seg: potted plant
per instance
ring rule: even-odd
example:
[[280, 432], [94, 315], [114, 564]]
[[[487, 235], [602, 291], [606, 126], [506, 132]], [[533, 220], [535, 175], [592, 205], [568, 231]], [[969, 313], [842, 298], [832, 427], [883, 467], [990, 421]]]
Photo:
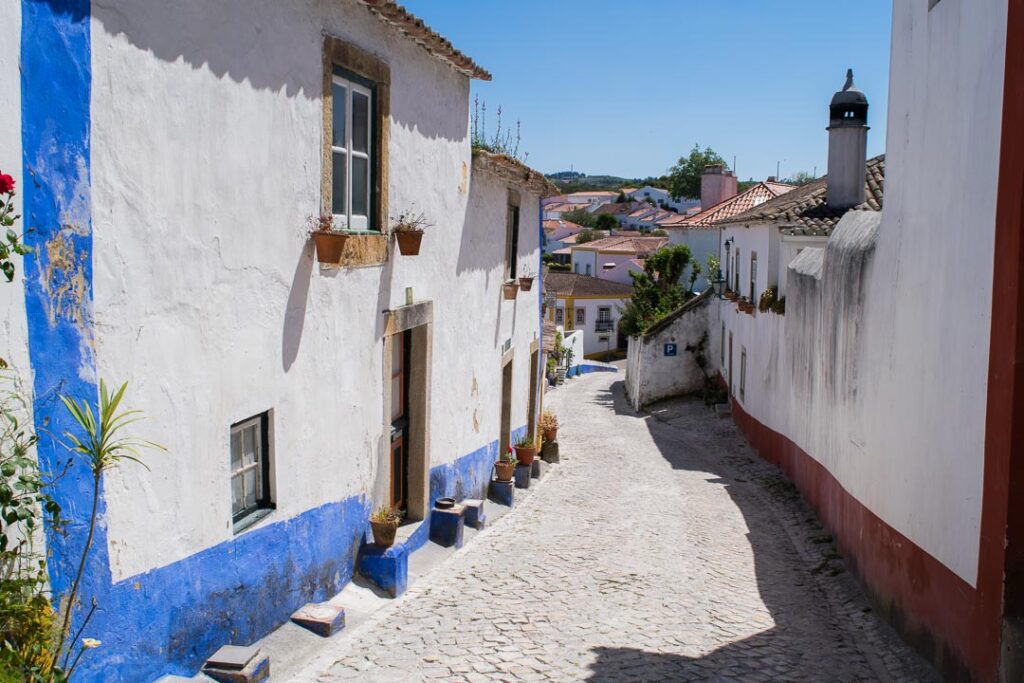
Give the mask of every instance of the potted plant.
[[515, 444], [515, 452], [519, 463], [523, 465], [531, 465], [536, 456], [538, 450], [536, 440], [524, 434]]
[[514, 300], [518, 294], [519, 286], [518, 282], [515, 280], [511, 280], [503, 284], [503, 295], [505, 300]]
[[511, 447], [501, 455], [494, 465], [496, 477], [499, 482], [508, 482], [512, 480], [517, 461], [513, 455], [513, 451]]
[[335, 228], [333, 216], [329, 214], [321, 214], [317, 216], [311, 216], [307, 219], [309, 224], [310, 235], [314, 240], [318, 262], [327, 265], [339, 265], [342, 257], [345, 242], [348, 238], [348, 234]]
[[542, 432], [544, 441], [548, 442], [552, 442], [556, 441], [558, 427], [559, 423], [556, 415], [550, 411], [544, 411], [540, 420], [540, 428]]
[[526, 270], [524, 274], [519, 276], [518, 281], [519, 286], [522, 291], [527, 292], [531, 291], [535, 277], [532, 270]]
[[370, 518], [370, 522], [374, 539], [374, 544], [379, 547], [385, 548], [393, 546], [397, 529], [401, 521], [402, 515], [399, 510], [391, 506], [386, 505], [382, 505], [373, 512]]
[[392, 226], [392, 230], [402, 255], [414, 256], [419, 254], [421, 242], [425, 229], [432, 226], [423, 213], [416, 214], [410, 209], [400, 213]]

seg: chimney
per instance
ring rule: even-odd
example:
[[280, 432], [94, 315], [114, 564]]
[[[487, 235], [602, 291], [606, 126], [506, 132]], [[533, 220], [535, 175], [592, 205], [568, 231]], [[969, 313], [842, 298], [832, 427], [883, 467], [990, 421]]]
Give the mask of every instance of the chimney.
[[866, 153], [868, 100], [865, 95], [853, 84], [853, 71], [849, 69], [844, 87], [833, 96], [830, 106], [829, 144], [827, 190], [827, 204], [830, 208], [845, 209], [859, 205], [865, 201], [866, 171]]
[[737, 195], [737, 179], [733, 172], [726, 169], [724, 164], [711, 164], [704, 167], [701, 182], [701, 206], [703, 210], [715, 205], [724, 200]]

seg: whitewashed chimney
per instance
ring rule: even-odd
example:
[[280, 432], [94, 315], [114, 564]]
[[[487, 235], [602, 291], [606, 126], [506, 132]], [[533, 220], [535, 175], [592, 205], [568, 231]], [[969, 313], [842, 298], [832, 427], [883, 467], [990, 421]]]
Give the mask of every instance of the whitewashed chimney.
[[844, 209], [858, 205], [865, 201], [867, 134], [869, 128], [867, 124], [868, 102], [866, 96], [853, 84], [853, 71], [849, 69], [844, 87], [833, 96], [830, 107], [828, 170], [827, 203], [830, 208]]

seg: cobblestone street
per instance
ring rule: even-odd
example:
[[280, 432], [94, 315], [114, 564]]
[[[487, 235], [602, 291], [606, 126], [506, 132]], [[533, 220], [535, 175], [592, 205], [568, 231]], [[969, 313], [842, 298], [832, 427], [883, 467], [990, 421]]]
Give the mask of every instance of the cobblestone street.
[[931, 681], [933, 675], [876, 617], [808, 508], [776, 470], [755, 458], [730, 420], [717, 419], [698, 401], [676, 401], [655, 405], [649, 414], [635, 415], [624, 405], [621, 374], [595, 372], [551, 393], [545, 400], [560, 416], [562, 461], [509, 514], [410, 588], [408, 593], [341, 638], [332, 639], [296, 680], [343, 681], [698, 681]]

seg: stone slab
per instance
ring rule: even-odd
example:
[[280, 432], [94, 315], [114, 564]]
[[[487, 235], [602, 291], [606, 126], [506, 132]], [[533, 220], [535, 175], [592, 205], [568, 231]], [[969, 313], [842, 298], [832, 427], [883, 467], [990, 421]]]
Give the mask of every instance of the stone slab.
[[241, 670], [253, 659], [259, 654], [259, 649], [254, 646], [246, 646], [224, 645], [206, 660], [206, 664], [214, 667], [225, 669], [234, 669]]
[[548, 463], [540, 459], [535, 459], [531, 466], [531, 477], [535, 479], [540, 479], [545, 474]]
[[344, 628], [345, 624], [345, 611], [343, 607], [324, 603], [309, 603], [301, 608], [291, 615], [292, 622], [322, 637], [328, 637]]
[[[242, 668], [236, 668], [237, 660], [236, 655], [220, 655], [222, 647], [215, 656], [223, 665], [211, 665], [212, 657], [203, 667], [202, 672], [207, 676], [220, 683], [260, 683], [270, 680], [270, 656], [263, 655], [257, 648], [255, 656], [248, 661]], [[243, 649], [256, 649], [254, 648], [239, 648]]]

